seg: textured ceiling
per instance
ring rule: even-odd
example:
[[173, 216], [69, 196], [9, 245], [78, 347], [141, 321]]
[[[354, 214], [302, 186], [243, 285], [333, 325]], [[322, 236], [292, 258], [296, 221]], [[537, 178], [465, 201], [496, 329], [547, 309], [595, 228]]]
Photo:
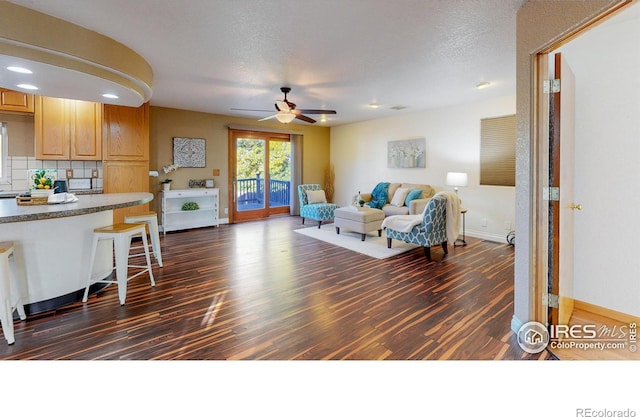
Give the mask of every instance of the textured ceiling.
[[[11, 0], [11, 2], [66, 20], [110, 37], [131, 48], [149, 62], [154, 73], [152, 105], [253, 118], [265, 117], [265, 113], [230, 110], [236, 108], [274, 110], [274, 102], [282, 98], [280, 86], [289, 86], [293, 89], [287, 98], [301, 108], [335, 109], [337, 113], [324, 124], [330, 126], [515, 94], [515, 50], [516, 12], [525, 0], [189, 0]], [[483, 81], [492, 82], [489, 88], [478, 90], [475, 85]], [[376, 110], [368, 106], [372, 101], [381, 105]]]

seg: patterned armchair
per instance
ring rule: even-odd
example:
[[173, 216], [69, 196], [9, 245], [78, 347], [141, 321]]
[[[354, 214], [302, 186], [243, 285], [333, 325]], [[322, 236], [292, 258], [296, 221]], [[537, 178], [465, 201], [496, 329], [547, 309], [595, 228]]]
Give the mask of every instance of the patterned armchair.
[[298, 186], [298, 193], [300, 205], [300, 215], [302, 218], [302, 224], [304, 224], [305, 218], [312, 219], [318, 221], [318, 227], [319, 229], [323, 220], [334, 220], [334, 212], [338, 205], [330, 203], [323, 203], [309, 204], [306, 191], [318, 191], [322, 189], [319, 184], [303, 184]]
[[405, 232], [396, 230], [386, 227], [387, 242], [388, 248], [391, 248], [392, 239], [394, 239], [423, 246], [425, 255], [428, 261], [431, 261], [430, 246], [441, 245], [445, 255], [448, 254], [446, 226], [446, 213], [447, 197], [436, 195], [428, 202], [426, 207], [422, 214], [422, 219], [421, 223], [413, 227], [410, 232]]

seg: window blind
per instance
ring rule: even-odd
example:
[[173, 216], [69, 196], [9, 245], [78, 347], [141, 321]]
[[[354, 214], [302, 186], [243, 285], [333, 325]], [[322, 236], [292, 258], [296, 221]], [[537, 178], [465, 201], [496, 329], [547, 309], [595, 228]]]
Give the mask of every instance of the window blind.
[[516, 128], [516, 119], [515, 115], [511, 115], [502, 117], [481, 119], [481, 138], [480, 161], [480, 185], [515, 186], [515, 150]]

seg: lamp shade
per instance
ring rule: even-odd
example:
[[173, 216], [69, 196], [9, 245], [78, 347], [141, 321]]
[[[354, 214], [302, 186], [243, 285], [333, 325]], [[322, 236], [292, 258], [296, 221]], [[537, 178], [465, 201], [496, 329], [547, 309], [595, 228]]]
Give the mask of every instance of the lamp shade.
[[468, 180], [467, 173], [455, 172], [448, 172], [446, 179], [446, 185], [457, 187], [464, 187], [468, 185]]
[[276, 114], [276, 118], [279, 122], [284, 123], [290, 123], [296, 116], [295, 114], [288, 111], [280, 111]]

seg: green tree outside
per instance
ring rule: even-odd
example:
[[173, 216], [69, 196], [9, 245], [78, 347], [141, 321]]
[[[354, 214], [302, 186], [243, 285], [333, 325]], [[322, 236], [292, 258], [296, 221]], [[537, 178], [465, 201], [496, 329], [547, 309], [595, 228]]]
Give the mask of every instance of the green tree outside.
[[[264, 162], [265, 146], [265, 142], [261, 140], [247, 139], [237, 139], [237, 178], [242, 179], [255, 178], [258, 173], [261, 178], [265, 178], [265, 166]], [[269, 141], [270, 171], [270, 179], [275, 180], [290, 181], [291, 175], [290, 148], [290, 142], [280, 141]]]

